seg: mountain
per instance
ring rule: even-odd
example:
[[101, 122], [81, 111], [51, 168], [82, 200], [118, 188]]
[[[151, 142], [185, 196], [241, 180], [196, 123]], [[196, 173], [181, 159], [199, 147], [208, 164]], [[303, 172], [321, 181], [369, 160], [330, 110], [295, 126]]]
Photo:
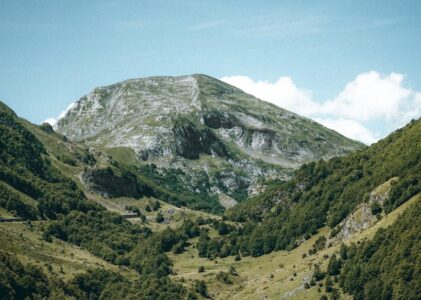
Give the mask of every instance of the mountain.
[[[153, 77], [129, 80], [99, 88], [78, 100], [55, 127], [57, 131], [70, 139], [109, 153], [120, 163], [140, 166], [137, 172], [151, 178], [157, 183], [176, 181], [181, 193], [195, 195], [205, 202], [212, 203], [212, 212], [221, 211], [221, 206], [230, 207], [254, 193], [263, 179], [288, 177], [292, 169], [304, 163], [322, 158], [327, 159], [363, 148], [362, 144], [351, 140], [311, 120], [297, 115], [249, 95], [234, 87], [205, 75], [174, 77]], [[95, 180], [93, 176], [86, 177]]]
[[[356, 227], [365, 228], [371, 225], [381, 213], [389, 213], [417, 194], [421, 192], [421, 178], [419, 174], [421, 167], [421, 120], [417, 120], [398, 130], [379, 142], [365, 149], [357, 151], [343, 157], [334, 158], [326, 162], [322, 160], [306, 164], [297, 169], [289, 181], [275, 183], [263, 193], [240, 204], [226, 213], [227, 218], [233, 221], [250, 222], [256, 225], [246, 234], [224, 239], [231, 247], [228, 251], [234, 255], [239, 247], [252, 256], [257, 256], [283, 249], [293, 249], [324, 226], [330, 226], [333, 236], [339, 234], [346, 238]], [[358, 224], [357, 220], [362, 220], [368, 224]]]
[[228, 210], [222, 217], [173, 206], [158, 199], [183, 205], [182, 201], [198, 201], [193, 196], [174, 192], [180, 187], [174, 177], [155, 177], [163, 170], [154, 165], [132, 165], [133, 161], [125, 152], [113, 151], [117, 158], [106, 148], [87, 148], [85, 144], [72, 141], [46, 124], [38, 126], [18, 117], [9, 107], [0, 103], [0, 299], [206, 299], [283, 298], [294, 299], [343, 298], [366, 299], [418, 299], [420, 283], [420, 238], [419, 222], [421, 203], [420, 155], [421, 120], [413, 121], [372, 146], [335, 158], [306, 163], [291, 173], [289, 180], [268, 181], [266, 190]]
[[72, 177], [72, 169], [84, 168], [97, 163], [106, 164], [99, 154], [96, 158], [82, 147], [69, 141], [65, 137], [55, 133], [49, 125], [38, 126], [21, 119], [9, 108], [0, 101], [0, 277], [0, 299], [99, 299], [101, 295], [107, 299], [177, 299], [186, 297], [188, 290], [180, 285], [171, 281], [168, 276], [171, 272], [171, 263], [165, 253], [181, 239], [181, 234], [176, 234], [170, 229], [162, 233], [153, 233], [148, 227], [131, 223], [116, 213], [107, 211], [104, 207], [86, 198], [85, 194]]
[[[196, 245], [199, 256], [218, 260], [227, 256], [244, 257], [276, 257], [273, 251], [283, 251], [278, 255], [297, 257], [293, 266], [294, 272], [290, 280], [279, 279], [272, 285], [277, 286], [280, 281], [288, 285], [300, 271], [304, 285], [283, 295], [290, 296], [300, 288], [309, 290], [314, 295], [307, 298], [315, 299], [317, 283], [324, 279], [325, 290], [332, 299], [338, 299], [341, 291], [352, 295], [354, 299], [418, 299], [421, 275], [419, 271], [421, 238], [419, 225], [419, 212], [421, 205], [421, 118], [408, 124], [372, 146], [328, 161], [322, 160], [305, 164], [295, 171], [290, 180], [283, 182], [274, 182], [262, 193], [239, 204], [225, 213], [225, 218], [237, 224], [215, 237], [203, 233]], [[281, 267], [269, 275], [283, 271]], [[312, 272], [307, 271], [309, 265]], [[262, 258], [256, 261], [266, 261]]]

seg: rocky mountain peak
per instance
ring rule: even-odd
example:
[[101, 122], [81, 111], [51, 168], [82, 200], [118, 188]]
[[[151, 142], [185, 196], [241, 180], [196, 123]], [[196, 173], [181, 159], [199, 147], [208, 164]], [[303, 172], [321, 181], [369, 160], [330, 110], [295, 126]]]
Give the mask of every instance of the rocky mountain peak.
[[[340, 155], [362, 147], [360, 143], [351, 140], [309, 119], [302, 117], [245, 93], [239, 89], [206, 75], [191, 75], [174, 77], [164, 76], [133, 79], [95, 89], [87, 95], [79, 99], [76, 103], [57, 124], [56, 130], [69, 138], [103, 150], [117, 149], [124, 160], [131, 156], [137, 164], [148, 164], [152, 163], [160, 168], [182, 170], [183, 175], [177, 175], [180, 182], [188, 185], [190, 190], [194, 192], [199, 190], [214, 194], [224, 193], [238, 200], [239, 192], [244, 199], [244, 190], [249, 190], [261, 178], [287, 176], [289, 170], [309, 161]], [[198, 171], [205, 172], [205, 183], [201, 181], [193, 184], [191, 179]]]

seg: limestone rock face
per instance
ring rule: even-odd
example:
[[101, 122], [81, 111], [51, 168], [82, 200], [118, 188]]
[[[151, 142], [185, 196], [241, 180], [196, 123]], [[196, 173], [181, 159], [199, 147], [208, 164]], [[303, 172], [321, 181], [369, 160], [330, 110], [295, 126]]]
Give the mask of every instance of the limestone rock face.
[[[205, 75], [192, 75], [176, 77], [153, 77], [129, 80], [96, 89], [89, 94], [80, 98], [54, 128], [72, 140], [82, 142], [89, 146], [104, 150], [111, 149], [130, 150], [134, 155], [133, 160], [140, 164], [154, 164], [160, 169], [178, 169], [182, 171], [177, 179], [192, 191], [205, 189], [209, 194], [219, 194], [224, 193], [239, 202], [248, 196], [248, 192], [262, 178], [286, 178], [291, 170], [306, 162], [322, 158], [327, 159], [363, 147], [360, 143], [351, 140], [309, 119], [302, 117], [254, 97], [232, 86]], [[198, 171], [206, 173], [204, 181], [194, 179]], [[121, 155], [120, 161], [129, 156]]]

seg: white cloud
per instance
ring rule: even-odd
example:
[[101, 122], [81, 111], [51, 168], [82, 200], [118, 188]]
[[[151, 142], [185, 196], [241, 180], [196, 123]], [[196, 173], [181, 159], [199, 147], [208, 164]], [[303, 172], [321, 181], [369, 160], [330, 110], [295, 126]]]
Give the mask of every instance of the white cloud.
[[315, 122], [316, 121], [323, 125], [340, 133], [349, 138], [360, 141], [366, 144], [370, 144], [376, 142], [379, 138], [372, 132], [364, 126], [358, 122], [353, 120], [345, 119], [327, 119], [315, 118]]
[[237, 87], [248, 93], [253, 95], [258, 98], [272, 103], [283, 108], [293, 111], [299, 114], [308, 116], [319, 110], [319, 103], [312, 100], [312, 94], [308, 91], [302, 90], [298, 88], [290, 77], [280, 77], [274, 84], [266, 81], [256, 81], [246, 76], [231, 76], [221, 78], [222, 81]]
[[[413, 118], [418, 118], [421, 114], [421, 92], [414, 91], [404, 86], [404, 75], [395, 73], [384, 75], [374, 71], [362, 73], [346, 85], [344, 89], [333, 99], [322, 101], [316, 101], [310, 91], [298, 88], [290, 77], [281, 77], [274, 83], [263, 81], [256, 81], [246, 76], [233, 76], [220, 78], [224, 81], [241, 89], [250, 94], [301, 115], [315, 119], [324, 125], [337, 131], [346, 136], [369, 144], [385, 136], [392, 131], [402, 126]], [[379, 125], [383, 129], [377, 133]]]
[[44, 122], [44, 123], [48, 123], [52, 126], [55, 126], [58, 121], [65, 116], [67, 112], [73, 108], [76, 104], [76, 102], [72, 102], [74, 103], [69, 104], [66, 109], [61, 112], [58, 117], [53, 117], [47, 118]]
[[376, 72], [372, 71], [371, 72], [360, 74], [352, 82], [348, 83], [343, 91], [334, 99], [323, 104], [323, 112], [361, 121], [368, 121], [377, 118], [381, 118], [389, 121], [400, 117], [401, 109], [399, 108], [407, 103], [413, 93], [410, 89], [404, 88], [402, 84], [404, 77], [402, 74], [391, 73], [385, 77]]

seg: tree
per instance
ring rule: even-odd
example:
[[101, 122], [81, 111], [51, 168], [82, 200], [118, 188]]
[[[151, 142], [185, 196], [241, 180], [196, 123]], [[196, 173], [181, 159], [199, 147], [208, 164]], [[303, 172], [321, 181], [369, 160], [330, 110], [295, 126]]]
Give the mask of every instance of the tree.
[[160, 209], [161, 206], [159, 201], [156, 200], [152, 202], [152, 210], [154, 211], [158, 211], [156, 210]]
[[373, 202], [371, 206], [371, 213], [374, 215], [380, 215], [381, 211], [382, 213], [382, 208], [378, 202]]
[[184, 246], [185, 242], [184, 240], [180, 240], [175, 246], [174, 244], [173, 250], [175, 254], [179, 254], [183, 252], [184, 250]]
[[144, 223], [148, 220], [147, 219], [146, 216], [144, 214], [140, 214], [140, 218], [143, 224]]
[[330, 275], [337, 275], [340, 273], [341, 265], [342, 265], [341, 260], [337, 259], [336, 254], [333, 254], [330, 258], [329, 260], [327, 272]]
[[317, 264], [315, 264], [314, 267], [313, 279], [316, 281], [318, 281], [322, 280], [325, 276], [325, 272], [321, 271], [320, 266]]
[[346, 260], [348, 258], [347, 253], [347, 247], [346, 245], [342, 243], [340, 247], [340, 253], [339, 251], [341, 259]]
[[330, 292], [332, 292], [333, 288], [333, 283], [330, 276], [327, 276], [325, 282], [325, 291], [329, 293]]
[[340, 298], [340, 294], [338, 289], [332, 288], [331, 297], [332, 300], [339, 300]]
[[219, 222], [217, 227], [219, 235], [225, 235], [229, 233], [230, 229], [230, 227], [224, 222]]
[[164, 217], [162, 213], [160, 212], [158, 212], [155, 219], [157, 221], [155, 222], [162, 223], [164, 221]]
[[200, 266], [198, 269], [199, 274], [200, 273], [203, 273], [205, 270], [204, 266]]
[[208, 297], [207, 287], [204, 281], [202, 280], [197, 280], [195, 283], [195, 291], [197, 292], [204, 297]]

